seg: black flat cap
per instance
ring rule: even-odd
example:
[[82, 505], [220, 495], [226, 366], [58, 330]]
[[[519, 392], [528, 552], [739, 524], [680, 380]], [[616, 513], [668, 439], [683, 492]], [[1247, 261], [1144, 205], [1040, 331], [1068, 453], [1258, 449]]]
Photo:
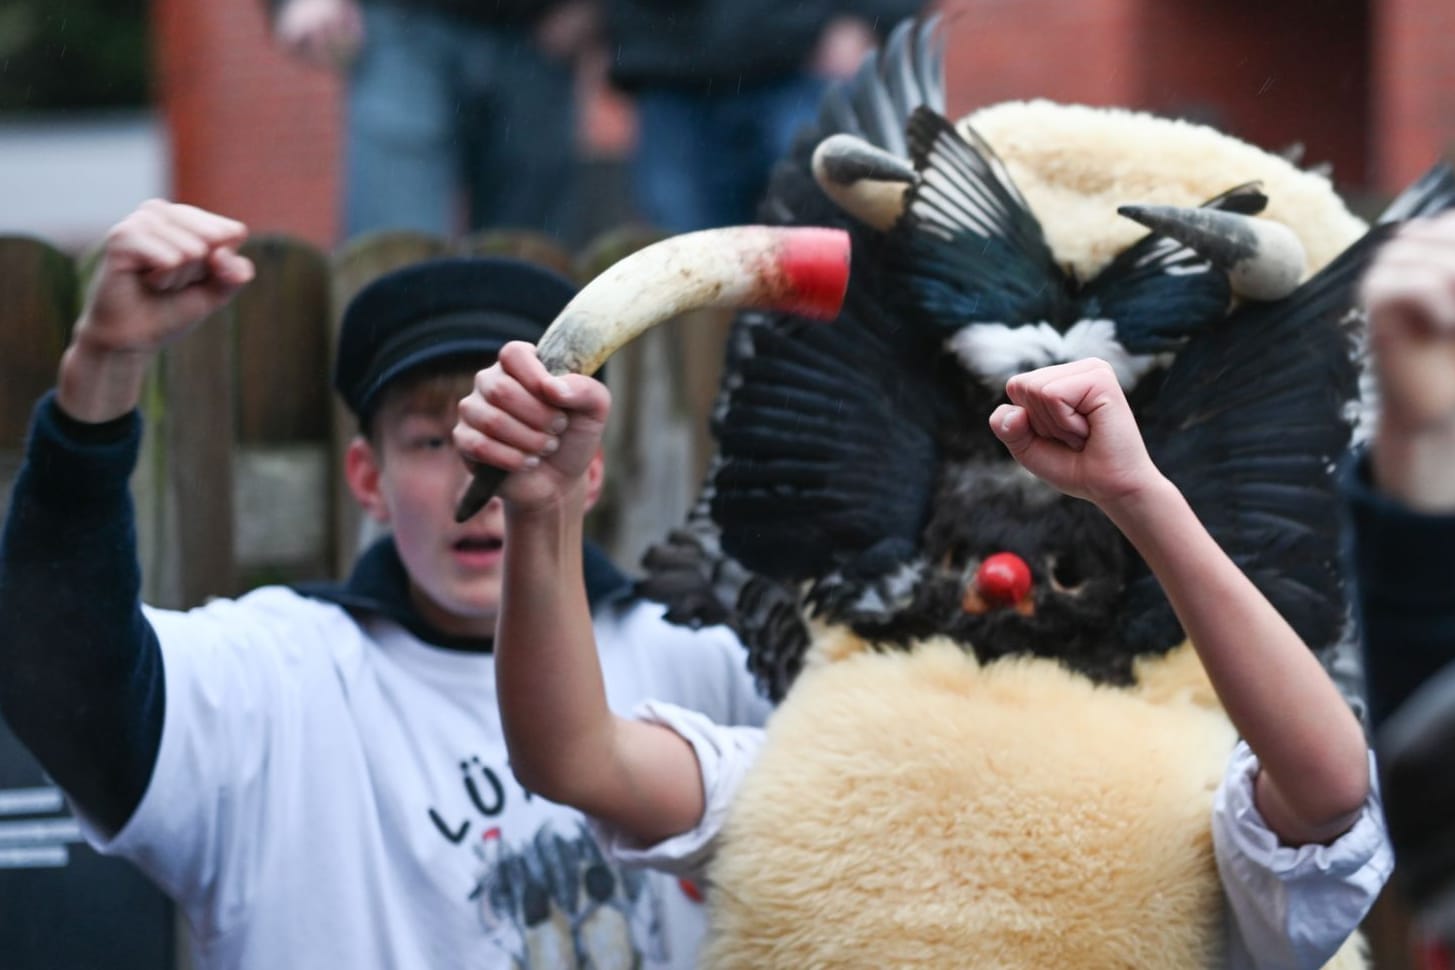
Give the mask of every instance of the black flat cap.
[[526, 262], [497, 258], [449, 258], [416, 263], [378, 278], [359, 292], [347, 306], [340, 329], [333, 385], [349, 408], [362, 420], [368, 417], [385, 387], [405, 373], [426, 364], [453, 358], [484, 367], [507, 341], [517, 340], [536, 341], [577, 291], [569, 281], [554, 272]]

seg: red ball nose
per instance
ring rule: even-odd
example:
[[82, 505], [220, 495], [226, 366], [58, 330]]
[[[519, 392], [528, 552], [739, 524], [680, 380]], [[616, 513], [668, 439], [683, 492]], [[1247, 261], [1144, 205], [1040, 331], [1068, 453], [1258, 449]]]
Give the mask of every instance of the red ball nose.
[[987, 557], [980, 565], [975, 576], [976, 591], [986, 600], [998, 604], [1007, 605], [1019, 603], [1030, 593], [1032, 582], [1030, 570], [1022, 558], [1013, 553], [1003, 552]]

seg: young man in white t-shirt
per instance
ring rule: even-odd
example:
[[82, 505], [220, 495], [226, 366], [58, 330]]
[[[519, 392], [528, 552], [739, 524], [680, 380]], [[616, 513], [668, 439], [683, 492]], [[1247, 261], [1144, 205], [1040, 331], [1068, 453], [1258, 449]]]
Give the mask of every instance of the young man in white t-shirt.
[[[263, 589], [181, 614], [142, 606], [128, 483], [141, 435], [137, 407], [147, 366], [160, 347], [215, 310], [252, 277], [241, 224], [191, 207], [150, 201], [112, 230], [53, 392], [39, 403], [0, 548], [0, 710], [73, 803], [94, 846], [133, 860], [177, 902], [193, 928], [201, 967], [690, 967], [703, 924], [694, 889], [674, 879], [619, 870], [602, 857], [578, 813], [530, 793], [512, 777], [496, 703], [492, 641], [501, 589], [504, 525], [499, 501], [461, 525], [452, 514], [469, 474], [450, 442], [456, 407], [478, 369], [509, 339], [534, 340], [574, 293], [568, 282], [540, 268], [505, 260], [439, 260], [390, 274], [363, 290], [344, 314], [335, 385], [361, 423], [344, 464], [349, 486], [367, 514], [392, 532], [366, 551], [344, 585]], [[668, 625], [599, 552], [584, 546], [582, 571], [607, 693], [623, 712], [649, 697], [665, 697], [724, 722], [761, 723], [766, 707], [754, 692], [737, 642], [724, 629], [690, 631]], [[588, 503], [600, 493], [602, 457], [590, 459]]]

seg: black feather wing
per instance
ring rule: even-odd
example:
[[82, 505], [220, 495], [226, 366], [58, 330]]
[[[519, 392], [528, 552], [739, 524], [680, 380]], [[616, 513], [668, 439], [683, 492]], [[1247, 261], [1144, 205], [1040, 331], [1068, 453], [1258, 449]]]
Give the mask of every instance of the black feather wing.
[[855, 135], [898, 156], [909, 157], [905, 126], [912, 112], [922, 104], [939, 113], [944, 113], [943, 54], [937, 34], [939, 17], [901, 23], [892, 33], [883, 50], [868, 53], [852, 80], [829, 90], [822, 101], [817, 123], [801, 137], [795, 159], [804, 165], [821, 139], [840, 132]]
[[[922, 415], [929, 409], [907, 356], [927, 351], [894, 333], [880, 293], [877, 233], [846, 215], [823, 194], [811, 175], [811, 152], [824, 137], [844, 131], [898, 154], [908, 154], [905, 125], [921, 104], [943, 111], [942, 57], [936, 32], [938, 17], [897, 26], [883, 51], [867, 58], [855, 76], [826, 94], [815, 122], [801, 130], [791, 154], [777, 165], [759, 213], [771, 224], [841, 226], [851, 233], [854, 252], [849, 292], [841, 319], [828, 327], [787, 316], [744, 313], [734, 324], [713, 424], [720, 448], [689, 522], [647, 553], [640, 592], [667, 604], [669, 620], [692, 625], [727, 622], [750, 648], [750, 663], [769, 697], [779, 698], [798, 671], [808, 644], [795, 577], [807, 576], [823, 564], [861, 557], [887, 536], [910, 535], [927, 512], [933, 461], [925, 457], [932, 446]], [[899, 410], [913, 414], [904, 442], [892, 441], [906, 423]]]
[[722, 464], [713, 480], [712, 516], [721, 529], [723, 549], [752, 571], [787, 583], [810, 579], [841, 567], [854, 569], [867, 559], [875, 560], [886, 544], [913, 549], [927, 517], [938, 459], [935, 431], [947, 392], [932, 379], [937, 351], [932, 342], [896, 324], [865, 290], [852, 288], [844, 314], [832, 325], [788, 325], [756, 331], [755, 354], [744, 362], [741, 377], [719, 431]]
[[[1333, 476], [1358, 421], [1363, 315], [1355, 300], [1358, 282], [1377, 250], [1403, 220], [1433, 215], [1455, 206], [1455, 171], [1441, 162], [1394, 200], [1373, 229], [1286, 299], [1271, 303], [1250, 303], [1190, 340], [1166, 375], [1156, 400], [1140, 415], [1151, 456], [1183, 492], [1216, 539], [1302, 637], [1315, 650], [1335, 645], [1345, 632], [1348, 616], [1339, 558], [1341, 509]], [[1140, 647], [1177, 639], [1181, 632], [1155, 581], [1146, 573], [1130, 585], [1124, 611], [1128, 641]]]
[[[1163, 234], [1151, 232], [1115, 257], [1079, 294], [1080, 318], [1115, 320], [1117, 339], [1130, 353], [1153, 354], [1177, 350], [1193, 332], [1225, 317], [1232, 297], [1226, 273], [1192, 250]], [[1204, 207], [1247, 215], [1263, 211], [1268, 201], [1256, 182], [1237, 186], [1204, 203]]]
[[1067, 281], [1055, 263], [1041, 227], [993, 149], [973, 130], [958, 131], [942, 115], [921, 106], [912, 113], [908, 129], [909, 150], [919, 177], [909, 191], [906, 211], [893, 231], [886, 253], [890, 269], [899, 281], [899, 311], [911, 316], [927, 314], [946, 334], [972, 321], [1011, 323], [1062, 320], [1068, 302]]
[[1434, 215], [1455, 206], [1455, 172], [1449, 163], [1442, 162], [1435, 165], [1416, 182], [1399, 195], [1381, 215], [1378, 221], [1381, 225]]
[[811, 156], [821, 140], [838, 133], [851, 134], [899, 156], [910, 157], [905, 129], [912, 112], [922, 104], [940, 112], [944, 109], [943, 60], [937, 28], [939, 17], [903, 22], [894, 29], [883, 50], [869, 53], [854, 76], [830, 88], [822, 98], [817, 119], [799, 130], [792, 151], [775, 166], [764, 198], [759, 208], [759, 218], [767, 224], [838, 226], [849, 230], [861, 241], [873, 232], [846, 214], [823, 193], [811, 174]]
[[[1337, 643], [1348, 620], [1339, 561], [1339, 502], [1334, 479], [1336, 465], [1347, 448], [1356, 417], [1358, 393], [1357, 344], [1361, 320], [1354, 301], [1358, 280], [1386, 229], [1375, 228], [1283, 301], [1245, 304], [1219, 324], [1192, 338], [1167, 371], [1159, 393], [1141, 416], [1145, 438], [1154, 461], [1181, 490], [1213, 536], [1308, 644], [1320, 649]], [[1137, 647], [1168, 636], [1177, 626], [1150, 576], [1142, 576], [1129, 591], [1128, 640]]]
[[720, 525], [723, 550], [756, 574], [788, 582], [809, 578], [854, 559], [887, 537], [914, 538], [926, 515], [934, 463], [932, 434], [935, 394], [923, 379], [937, 354], [932, 340], [899, 327], [885, 298], [886, 282], [879, 259], [881, 234], [843, 215], [820, 191], [811, 174], [811, 152], [825, 136], [847, 132], [898, 155], [913, 151], [913, 120], [923, 115], [938, 119], [945, 103], [937, 17], [901, 23], [882, 50], [868, 57], [854, 77], [825, 95], [817, 123], [801, 133], [793, 154], [776, 171], [764, 208], [792, 223], [839, 224], [849, 228], [854, 246], [849, 288], [840, 318], [828, 328], [789, 316], [740, 318], [736, 339], [741, 351], [724, 375], [725, 405], [717, 420], [719, 462], [710, 481], [712, 519]]

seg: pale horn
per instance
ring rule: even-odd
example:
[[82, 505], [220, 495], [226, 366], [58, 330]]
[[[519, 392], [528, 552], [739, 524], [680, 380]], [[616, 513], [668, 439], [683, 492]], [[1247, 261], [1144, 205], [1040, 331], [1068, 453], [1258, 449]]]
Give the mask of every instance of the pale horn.
[[1306, 271], [1306, 253], [1300, 240], [1290, 228], [1276, 221], [1208, 208], [1187, 208], [1158, 205], [1125, 205], [1118, 208], [1118, 213], [1183, 244], [1225, 271], [1234, 292], [1248, 299], [1264, 301], [1280, 300], [1297, 288]]
[[849, 134], [839, 133], [826, 138], [816, 147], [811, 160], [812, 172], [816, 182], [835, 204], [854, 217], [880, 231], [888, 231], [897, 221], [904, 210], [906, 189], [916, 180], [915, 170], [907, 160]]
[[[592, 280], [567, 304], [538, 341], [537, 356], [552, 375], [594, 373], [612, 353], [656, 324], [690, 310], [705, 308], [750, 308], [790, 312], [814, 319], [830, 320], [838, 315], [847, 289], [851, 245], [847, 233], [837, 229], [741, 226], [701, 231], [668, 238], [629, 255]], [[508, 473], [490, 466], [476, 465], [473, 479], [454, 512], [457, 523], [468, 520], [486, 505]]]

